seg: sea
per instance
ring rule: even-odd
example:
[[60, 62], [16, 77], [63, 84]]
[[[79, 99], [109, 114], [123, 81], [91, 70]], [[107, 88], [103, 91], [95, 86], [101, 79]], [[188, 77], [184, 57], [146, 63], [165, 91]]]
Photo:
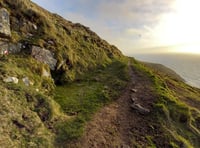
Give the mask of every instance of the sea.
[[195, 87], [200, 88], [200, 54], [184, 54], [176, 53], [178, 54], [172, 53], [164, 53], [154, 54], [150, 53], [152, 54], [137, 54], [133, 55], [133, 57], [140, 61], [142, 61], [154, 63], [158, 63], [163, 65], [171, 69], [181, 76], [186, 82], [188, 84]]

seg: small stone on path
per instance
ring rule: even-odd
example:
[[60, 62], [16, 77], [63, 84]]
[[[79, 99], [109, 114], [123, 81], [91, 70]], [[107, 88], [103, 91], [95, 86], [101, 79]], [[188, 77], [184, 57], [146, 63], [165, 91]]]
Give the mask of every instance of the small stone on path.
[[137, 103], [135, 103], [131, 105], [131, 109], [132, 108], [136, 110], [140, 112], [138, 113], [145, 114], [150, 112], [150, 110], [144, 107]]
[[137, 91], [137, 89], [131, 89], [132, 92], [136, 93]]
[[131, 97], [132, 102], [135, 103], [136, 100], [139, 100], [137, 98], [133, 97]]

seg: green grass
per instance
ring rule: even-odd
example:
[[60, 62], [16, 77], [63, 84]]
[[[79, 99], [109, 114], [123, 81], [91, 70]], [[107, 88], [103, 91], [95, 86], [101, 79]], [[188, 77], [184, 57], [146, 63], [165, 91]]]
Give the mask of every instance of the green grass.
[[[115, 46], [110, 45], [105, 41], [103, 40], [88, 28], [80, 24], [74, 24], [70, 22], [65, 20], [58, 15], [52, 14], [29, 2], [23, 0], [19, 0], [18, 2], [14, 3], [10, 0], [5, 1], [0, 3], [1, 6], [7, 8], [10, 12], [12, 17], [10, 18], [12, 23], [11, 28], [12, 35], [11, 42], [27, 43], [31, 45], [36, 45], [52, 51], [60, 66], [57, 70], [52, 72], [54, 78], [56, 82], [61, 83], [68, 82], [72, 81], [77, 78], [77, 75], [81, 74], [86, 73], [90, 70], [95, 68], [100, 65], [105, 65], [109, 63], [114, 59], [118, 59], [124, 56], [122, 54]], [[16, 18], [23, 18], [24, 22], [25, 21], [31, 22], [38, 27], [35, 31], [31, 25], [27, 23], [26, 25], [17, 26], [14, 22], [16, 22]], [[27, 38], [27, 36], [28, 33], [33, 35]], [[53, 42], [51, 45], [49, 41]], [[28, 49], [25, 49], [25, 53]]]
[[[1, 105], [0, 112], [7, 116], [0, 117], [1, 123], [6, 125], [3, 129], [7, 130], [2, 134], [6, 137], [10, 137], [4, 141], [13, 145], [6, 145], [9, 147], [15, 146], [36, 147], [42, 146], [47, 147], [52, 144], [55, 138], [59, 144], [76, 139], [82, 135], [86, 123], [99, 108], [117, 98], [117, 97], [126, 85], [129, 79], [129, 74], [127, 65], [128, 61], [116, 47], [108, 44], [88, 28], [79, 24], [75, 24], [65, 20], [59, 16], [48, 12], [28, 1], [22, 0], [15, 1], [11, 0], [1, 0], [0, 6], [7, 8], [10, 13], [11, 27], [12, 37], [9, 42], [16, 42], [33, 44], [47, 49], [53, 52], [58, 61], [56, 70], [52, 72], [53, 79], [41, 77], [43, 67], [48, 70], [48, 66], [39, 62], [25, 54], [27, 49], [21, 55], [12, 55], [0, 57], [0, 103]], [[173, 147], [181, 146], [196, 147], [200, 147], [199, 139], [200, 115], [199, 111], [200, 91], [183, 83], [170, 78], [166, 75], [160, 74], [153, 70], [148, 68], [132, 59], [131, 63], [138, 71], [147, 75], [154, 85], [153, 88], [158, 97], [155, 103], [152, 117], [159, 126], [160, 124], [163, 131]], [[1, 80], [8, 76], [14, 76], [20, 79], [19, 84], [6, 84]], [[35, 83], [29, 87], [25, 86], [21, 79], [26, 76]], [[16, 120], [21, 124], [26, 128], [22, 130], [13, 125], [12, 120]], [[37, 25], [37, 30], [33, 30], [28, 21]], [[23, 21], [19, 24], [27, 24], [23, 25], [15, 24], [20, 17]], [[153, 147], [153, 137], [147, 137]], [[27, 37], [27, 33], [31, 33], [33, 36]], [[65, 84], [56, 87], [54, 83], [59, 84]], [[169, 88], [170, 83], [175, 88]], [[55, 98], [50, 98], [55, 92]], [[50, 45], [48, 41], [54, 42]], [[39, 88], [39, 92], [35, 91]]]
[[99, 68], [83, 76], [77, 81], [64, 85], [56, 87], [55, 93], [56, 93], [54, 98], [60, 105], [64, 113], [72, 116], [71, 120], [67, 122], [63, 122], [58, 125], [58, 137], [57, 139], [58, 143], [65, 141], [66, 142], [76, 139], [81, 136], [84, 130], [84, 126], [86, 122], [90, 120], [93, 114], [100, 108], [106, 104], [117, 98], [117, 97], [124, 88], [129, 78], [128, 75], [128, 70], [127, 61], [122, 62], [120, 61], [116, 61], [106, 66]]
[[100, 104], [106, 102], [110, 99], [107, 97], [106, 96], [106, 89], [105, 91], [101, 83], [93, 82], [83, 82], [81, 83], [75, 83], [63, 86], [58, 86], [56, 89], [56, 94], [55, 99], [61, 106], [64, 112], [70, 115], [70, 114], [79, 113], [79, 112], [87, 114], [87, 110], [94, 112], [97, 107], [102, 105]]
[[146, 138], [148, 141], [150, 145], [148, 148], [156, 148], [156, 145], [153, 143], [152, 138], [151, 136], [146, 136]]
[[196, 116], [200, 114], [199, 109], [196, 108], [195, 112], [195, 117], [192, 113], [192, 108], [194, 107], [187, 103], [187, 101], [183, 101], [183, 97], [187, 100], [189, 94], [190, 101], [198, 99], [199, 94], [196, 89], [191, 87], [176, 79], [170, 78], [163, 73], [158, 72], [156, 66], [156, 70], [149, 68], [142, 64], [132, 59], [133, 66], [141, 72], [146, 74], [152, 81], [154, 85], [154, 91], [158, 97], [154, 105], [154, 108], [152, 116], [154, 118], [156, 118], [157, 124], [161, 125], [164, 132], [169, 138], [171, 146], [175, 147], [179, 146], [192, 147], [199, 147], [200, 145], [198, 140], [200, 136], [198, 127], [191, 121], [197, 119]]
[[[59, 16], [48, 12], [29, 1], [21, 0], [14, 2], [11, 0], [4, 0], [0, 2], [0, 6], [6, 8], [10, 13], [11, 30], [12, 36], [10, 40], [11, 43], [28, 43], [30, 46], [25, 49], [18, 55], [10, 55], [7, 57], [1, 57], [0, 66], [0, 76], [1, 80], [8, 76], [14, 76], [20, 79], [19, 84], [5, 84], [1, 81], [0, 82], [5, 88], [15, 93], [14, 98], [17, 94], [21, 98], [25, 99], [27, 94], [31, 96], [33, 101], [30, 104], [30, 109], [35, 112], [38, 118], [43, 120], [43, 116], [47, 115], [47, 121], [42, 121], [41, 123], [46, 128], [50, 128], [49, 132], [53, 134], [56, 130], [59, 134], [58, 139], [74, 139], [80, 135], [86, 121], [90, 119], [92, 114], [98, 110], [98, 109], [118, 96], [120, 91], [125, 87], [128, 79], [127, 60], [123, 61], [123, 55], [116, 47], [109, 44], [104, 40], [103, 40], [88, 28], [80, 24], [75, 24], [65, 20]], [[43, 68], [50, 71], [47, 65], [38, 62], [30, 56], [28, 55], [31, 45], [39, 46], [51, 51], [58, 62], [57, 65], [56, 70], [52, 71], [51, 70], [52, 78], [45, 78], [41, 76]], [[26, 88], [21, 79], [26, 76], [35, 84], [27, 88]], [[65, 85], [56, 87], [56, 91], [55, 99], [59, 104], [58, 106], [51, 97], [54, 92], [55, 84], [63, 84]], [[71, 115], [76, 114], [77, 118], [72, 118], [66, 123], [66, 115]], [[16, 23], [20, 17], [22, 21], [22, 23], [27, 25], [20, 25]], [[43, 97], [36, 97], [37, 95], [36, 88]], [[33, 24], [37, 26], [37, 30], [33, 30]]]
[[[55, 86], [52, 79], [41, 76], [41, 69], [46, 66], [38, 62], [34, 59], [26, 55], [13, 55], [5, 56], [1, 57], [0, 64], [0, 105], [1, 103], [0, 113], [5, 113], [1, 115], [1, 120], [2, 126], [0, 126], [1, 131], [4, 130], [4, 133], [0, 133], [3, 137], [8, 137], [5, 146], [8, 147], [12, 147], [13, 144], [18, 147], [32, 147], [30, 146], [39, 147], [52, 147], [53, 143], [55, 137], [53, 132], [48, 129], [50, 124], [53, 128], [55, 123], [56, 125], [56, 120], [60, 120], [64, 121], [67, 119], [66, 115], [61, 113], [58, 106], [54, 100], [49, 97], [52, 93]], [[20, 80], [18, 84], [8, 83], [3, 82], [4, 77], [5, 78], [9, 76], [16, 77]], [[25, 85], [22, 80], [25, 76], [35, 83], [29, 86]], [[37, 88], [40, 91], [36, 91]], [[3, 128], [3, 125], [7, 127]]]

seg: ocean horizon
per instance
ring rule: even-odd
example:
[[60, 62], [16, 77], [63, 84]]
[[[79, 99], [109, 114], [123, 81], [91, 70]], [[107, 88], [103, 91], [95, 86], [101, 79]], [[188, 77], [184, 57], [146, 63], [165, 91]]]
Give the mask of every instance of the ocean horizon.
[[200, 54], [190, 54], [172, 53], [162, 53], [156, 54], [150, 53], [152, 54], [137, 54], [133, 55], [133, 57], [140, 61], [148, 62], [157, 63], [161, 64], [173, 70], [174, 71], [183, 78], [186, 82], [188, 84], [194, 87], [200, 88]]

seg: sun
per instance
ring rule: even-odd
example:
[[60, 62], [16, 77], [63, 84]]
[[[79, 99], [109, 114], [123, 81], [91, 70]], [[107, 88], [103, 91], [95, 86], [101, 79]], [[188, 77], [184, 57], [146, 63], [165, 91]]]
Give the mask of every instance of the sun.
[[176, 52], [193, 53], [200, 53], [200, 44], [196, 44], [196, 43], [200, 43], [200, 21], [199, 17], [200, 11], [199, 7], [200, 5], [200, 0], [175, 0], [175, 4], [174, 2], [172, 6], [173, 7], [173, 11], [162, 16], [161, 20], [159, 24], [156, 29], [156, 38], [159, 42], [160, 44], [167, 45], [186, 45], [185, 47], [181, 46], [180, 47], [182, 48], [176, 49]]

